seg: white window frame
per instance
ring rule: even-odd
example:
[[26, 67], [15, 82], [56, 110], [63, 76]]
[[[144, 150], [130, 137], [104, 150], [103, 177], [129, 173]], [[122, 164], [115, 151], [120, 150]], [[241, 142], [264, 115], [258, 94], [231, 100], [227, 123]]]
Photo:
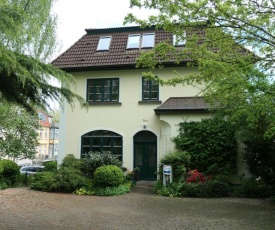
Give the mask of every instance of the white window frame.
[[[99, 39], [98, 45], [97, 47], [97, 51], [104, 50], [109, 50], [110, 44], [111, 44], [112, 36], [101, 36]], [[105, 39], [109, 39], [106, 43]]]
[[[141, 48], [150, 48], [154, 47], [155, 43], [155, 34], [153, 33], [145, 33], [143, 34], [142, 35], [142, 41]], [[152, 44], [148, 45], [145, 45], [144, 43], [145, 39], [143, 38], [147, 36], [153, 37], [153, 39]]]
[[[147, 48], [151, 48], [155, 46], [155, 33], [144, 33], [142, 34], [129, 34], [127, 43], [127, 47], [125, 48], [130, 49], [134, 49]], [[148, 36], [153, 37], [153, 39], [152, 43], [148, 45], [144, 44], [145, 39], [143, 38], [145, 37]], [[133, 44], [136, 44], [135, 46], [131, 46], [129, 45], [134, 43], [132, 43], [130, 42], [131, 38], [135, 38], [133, 37], [138, 37], [138, 41], [139, 42]]]
[[[140, 44], [141, 34], [130, 34], [128, 37], [127, 45], [127, 49], [135, 49], [140, 47]], [[129, 46], [131, 43], [130, 42], [131, 38], [135, 38], [133, 37], [138, 37], [138, 42], [137, 46], [133, 47], [134, 46], [129, 47]]]

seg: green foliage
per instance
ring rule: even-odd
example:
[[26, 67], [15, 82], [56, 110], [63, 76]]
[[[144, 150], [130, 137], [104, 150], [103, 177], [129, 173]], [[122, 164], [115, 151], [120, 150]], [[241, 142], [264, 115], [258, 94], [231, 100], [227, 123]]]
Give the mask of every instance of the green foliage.
[[[34, 114], [37, 108], [45, 109], [49, 104], [50, 99], [60, 102], [63, 96], [71, 106], [75, 100], [79, 101], [82, 106], [85, 101], [82, 97], [72, 92], [67, 85], [74, 82], [73, 76], [49, 64], [44, 63], [48, 60], [55, 49], [56, 43], [55, 31], [56, 25], [56, 16], [51, 12], [54, 0], [36, 0], [32, 1], [18, 0], [13, 0], [9, 1], [1, 1], [0, 14], [1, 25], [0, 26], [0, 61], [0, 97], [5, 99], [10, 102], [20, 105]], [[53, 86], [49, 83], [53, 77], [61, 82], [61, 88]]]
[[95, 173], [94, 174], [93, 182], [96, 187], [110, 187], [117, 186], [121, 185], [124, 181], [124, 176], [122, 170], [118, 167], [114, 165], [105, 165], [107, 166], [102, 166], [96, 169]]
[[237, 184], [234, 190], [234, 195], [238, 197], [255, 198], [264, 198], [268, 197], [272, 195], [272, 191], [271, 187], [260, 181], [258, 181], [254, 179], [244, 179], [239, 186]]
[[74, 158], [76, 157], [72, 154], [67, 154], [64, 158], [61, 165], [59, 166], [62, 168], [68, 167], [71, 168], [79, 170], [82, 170], [83, 166], [83, 161], [80, 159]]
[[185, 122], [180, 124], [180, 134], [174, 139], [177, 148], [183, 151], [187, 151], [191, 155], [190, 163], [187, 165], [192, 169], [197, 169], [202, 172], [212, 175], [230, 175], [235, 172], [236, 169], [237, 145], [234, 128], [227, 122], [221, 119], [215, 118], [205, 119], [199, 122]]
[[181, 197], [181, 188], [182, 188], [184, 184], [179, 182], [174, 182], [172, 183], [166, 187], [163, 186], [159, 184], [159, 185], [154, 186], [153, 192], [154, 190], [158, 195], [170, 197]]
[[76, 190], [89, 184], [89, 180], [81, 174], [80, 170], [79, 170], [72, 168], [67, 167], [63, 167], [56, 172], [42, 172], [35, 175], [34, 180], [31, 185], [31, 189], [50, 192], [73, 192]]
[[33, 116], [29, 114], [22, 108], [13, 104], [5, 102], [6, 101], [2, 100], [0, 95], [0, 136], [3, 138], [0, 138], [0, 149], [3, 151], [0, 151], [0, 158], [8, 156], [13, 159], [18, 158], [28, 158], [32, 159], [36, 153], [36, 147], [38, 142], [38, 138], [37, 131], [39, 128], [39, 124], [37, 115]]
[[166, 154], [160, 161], [159, 172], [161, 178], [162, 178], [163, 170], [163, 165], [170, 165], [172, 166], [173, 174], [173, 180], [176, 181], [183, 181], [186, 173], [186, 168], [189, 166], [190, 162], [190, 155], [185, 151], [177, 150], [177, 151]]
[[153, 192], [157, 193], [158, 195], [170, 197], [190, 197], [207, 198], [222, 197], [229, 196], [232, 190], [229, 184], [225, 182], [215, 180], [213, 181], [208, 181], [205, 183], [186, 183], [174, 182], [167, 186], [168, 187], [163, 187], [163, 186], [160, 180], [155, 184], [153, 188]]
[[20, 172], [19, 167], [16, 163], [10, 160], [2, 159], [4, 160], [0, 160], [0, 181], [1, 181], [5, 183], [9, 186], [14, 185]]
[[[146, 20], [141, 20], [131, 14], [125, 18], [125, 22], [135, 22], [144, 27], [154, 25], [176, 35], [182, 40], [187, 40], [184, 49], [172, 49], [170, 40], [166, 44], [157, 44], [150, 52], [142, 54], [137, 61], [137, 67], [149, 68], [145, 76], [155, 76], [154, 69], [161, 65], [161, 61], [171, 56], [177, 64], [181, 60], [188, 60], [187, 65], [198, 69], [197, 73], [186, 76], [177, 73], [167, 81], [159, 79], [160, 83], [166, 85], [188, 84], [193, 85], [201, 83], [205, 86], [200, 92], [210, 104], [212, 110], [235, 126], [239, 140], [247, 145], [245, 156], [249, 169], [256, 177], [260, 176], [266, 183], [274, 185], [274, 148], [275, 126], [275, 83], [274, 79], [275, 67], [274, 61], [275, 55], [275, 45], [274, 40], [275, 28], [274, 19], [275, 9], [269, 0], [258, 2], [223, 1], [215, 0], [210, 2], [202, 0], [194, 1], [188, 0], [180, 1], [144, 0], [131, 0], [131, 7], [148, 8], [158, 11], [158, 16], [151, 16]], [[254, 51], [255, 55], [244, 50], [242, 46]]]
[[97, 168], [106, 165], [114, 165], [120, 167], [122, 166], [122, 162], [116, 158], [117, 157], [113, 155], [109, 152], [101, 152], [103, 153], [97, 152], [89, 152], [83, 159], [83, 171], [86, 176], [92, 179], [95, 171]]
[[115, 196], [125, 194], [130, 192], [131, 184], [132, 183], [127, 183], [125, 184], [121, 184], [117, 186], [107, 187], [96, 187], [94, 191], [94, 194], [98, 196]]
[[275, 185], [275, 153], [274, 155], [275, 145], [274, 138], [267, 138], [263, 135], [269, 124], [264, 118], [259, 120], [257, 125], [253, 126], [245, 127], [247, 129], [241, 130], [240, 134], [243, 142], [245, 144], [244, 153], [244, 160], [246, 161], [247, 167], [249, 170], [256, 178], [260, 177], [262, 181], [269, 185]]
[[49, 161], [47, 162], [43, 162], [42, 164], [44, 167], [43, 171], [54, 171], [52, 172], [57, 171], [57, 161]]

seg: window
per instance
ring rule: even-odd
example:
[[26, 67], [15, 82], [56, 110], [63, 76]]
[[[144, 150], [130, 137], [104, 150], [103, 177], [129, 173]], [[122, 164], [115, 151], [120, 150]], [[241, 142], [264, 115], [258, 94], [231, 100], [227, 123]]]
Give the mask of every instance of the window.
[[122, 136], [114, 132], [106, 130], [98, 130], [90, 132], [82, 136], [81, 141], [81, 157], [84, 157], [89, 151], [96, 152], [110, 151], [113, 155], [117, 156], [118, 159], [122, 161]]
[[46, 129], [44, 135], [46, 140], [47, 138], [48, 140], [48, 131]]
[[159, 100], [159, 85], [156, 81], [147, 79], [144, 77], [142, 77], [142, 100]]
[[[173, 45], [176, 46], [181, 46], [185, 45], [186, 41], [186, 39], [182, 39], [177, 36], [178, 35], [173, 35]], [[183, 36], [186, 37], [186, 33], [185, 32]]]
[[46, 116], [44, 114], [40, 113], [38, 113], [39, 119], [40, 120], [44, 122], [46, 121]]
[[40, 139], [43, 139], [43, 129], [40, 129], [39, 133]]
[[100, 37], [99, 42], [97, 48], [97, 50], [109, 50], [111, 40], [111, 36], [103, 36], [105, 37]]
[[113, 78], [111, 79], [88, 79], [87, 82], [87, 101], [90, 102], [118, 102], [119, 100], [119, 79], [117, 78]]
[[154, 34], [143, 34], [142, 44], [142, 48], [153, 47], [154, 47]]
[[129, 35], [128, 39], [127, 48], [127, 49], [140, 48], [147, 48], [154, 47], [155, 34], [142, 34], [144, 35], [136, 34], [132, 34], [134, 35]]
[[51, 128], [50, 129], [50, 139], [54, 140], [59, 139], [59, 128], [55, 127]]

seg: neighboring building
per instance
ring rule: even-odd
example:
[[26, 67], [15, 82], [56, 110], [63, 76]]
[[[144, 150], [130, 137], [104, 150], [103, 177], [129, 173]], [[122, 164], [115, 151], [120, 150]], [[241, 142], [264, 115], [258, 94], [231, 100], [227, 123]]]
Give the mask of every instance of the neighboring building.
[[[180, 41], [176, 45], [172, 34], [161, 30], [157, 30], [153, 28], [145, 29], [138, 27], [125, 27], [121, 28], [95, 29], [87, 29], [86, 34], [64, 53], [54, 60], [52, 64], [75, 76], [76, 82], [75, 92], [85, 98], [89, 104], [89, 110], [81, 109], [78, 104], [72, 110], [66, 102], [61, 112], [59, 152], [58, 158], [59, 164], [66, 154], [73, 154], [78, 158], [82, 158], [88, 151], [109, 151], [123, 161], [123, 164], [129, 171], [138, 166], [141, 170], [141, 180], [156, 180], [157, 163], [167, 153], [174, 150], [174, 144], [172, 140], [178, 133], [178, 124], [184, 120], [197, 121], [209, 116], [207, 112], [208, 105], [204, 102], [203, 98], [198, 96], [203, 86], [199, 85], [196, 87], [179, 85], [175, 87], [171, 86], [159, 86], [155, 81], [145, 79], [142, 75], [143, 69], [135, 69], [135, 61], [142, 51], [148, 51], [158, 43], [165, 40], [176, 46], [180, 49], [184, 48], [185, 41]], [[197, 72], [197, 68], [186, 67], [186, 60], [179, 65], [175, 65], [171, 62], [165, 63], [165, 68], [155, 70], [156, 75], [163, 79], [169, 79], [173, 76], [173, 71], [177, 70], [182, 76]]]
[[51, 121], [51, 116], [50, 116], [46, 113], [42, 111], [38, 111], [39, 121], [41, 127], [38, 133], [39, 138], [38, 139], [39, 144], [37, 147], [36, 161], [40, 161], [47, 160], [47, 159], [51, 160], [56, 158], [58, 153], [58, 147], [57, 149], [59, 138], [59, 127], [58, 123], [55, 123]]

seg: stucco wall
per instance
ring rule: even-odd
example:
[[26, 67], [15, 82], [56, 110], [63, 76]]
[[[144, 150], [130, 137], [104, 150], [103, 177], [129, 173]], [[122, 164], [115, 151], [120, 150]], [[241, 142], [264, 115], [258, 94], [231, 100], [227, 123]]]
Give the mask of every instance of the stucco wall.
[[[144, 130], [143, 125], [146, 124], [146, 129], [154, 133], [158, 139], [158, 159], [167, 151], [173, 149], [173, 144], [170, 138], [176, 135], [178, 129], [176, 125], [184, 119], [181, 115], [174, 116], [168, 115], [156, 115], [154, 111], [160, 104], [140, 104], [137, 102], [141, 101], [142, 85], [142, 70], [134, 69], [133, 70], [101, 71], [74, 73], [77, 83], [74, 91], [86, 99], [86, 89], [87, 79], [100, 78], [119, 78], [119, 95], [121, 105], [90, 105], [89, 110], [81, 109], [77, 103], [73, 111], [66, 103], [63, 107], [61, 114], [59, 154], [59, 164], [66, 154], [73, 154], [77, 157], [80, 157], [81, 140], [81, 136], [88, 132], [101, 129], [108, 130], [118, 133], [123, 137], [123, 156], [124, 166], [130, 169], [133, 167], [133, 136], [139, 131]], [[162, 103], [171, 97], [177, 97], [196, 96], [200, 91], [201, 86], [197, 88], [190, 86], [185, 86], [179, 85], [175, 87], [171, 86], [160, 87], [159, 99]], [[174, 68], [168, 68], [156, 71], [156, 74], [163, 79], [168, 79], [174, 76], [173, 73]], [[185, 75], [195, 72], [195, 69], [184, 67], [176, 70], [182, 74]], [[202, 117], [197, 114], [189, 114], [187, 119], [194, 120], [198, 120]]]

